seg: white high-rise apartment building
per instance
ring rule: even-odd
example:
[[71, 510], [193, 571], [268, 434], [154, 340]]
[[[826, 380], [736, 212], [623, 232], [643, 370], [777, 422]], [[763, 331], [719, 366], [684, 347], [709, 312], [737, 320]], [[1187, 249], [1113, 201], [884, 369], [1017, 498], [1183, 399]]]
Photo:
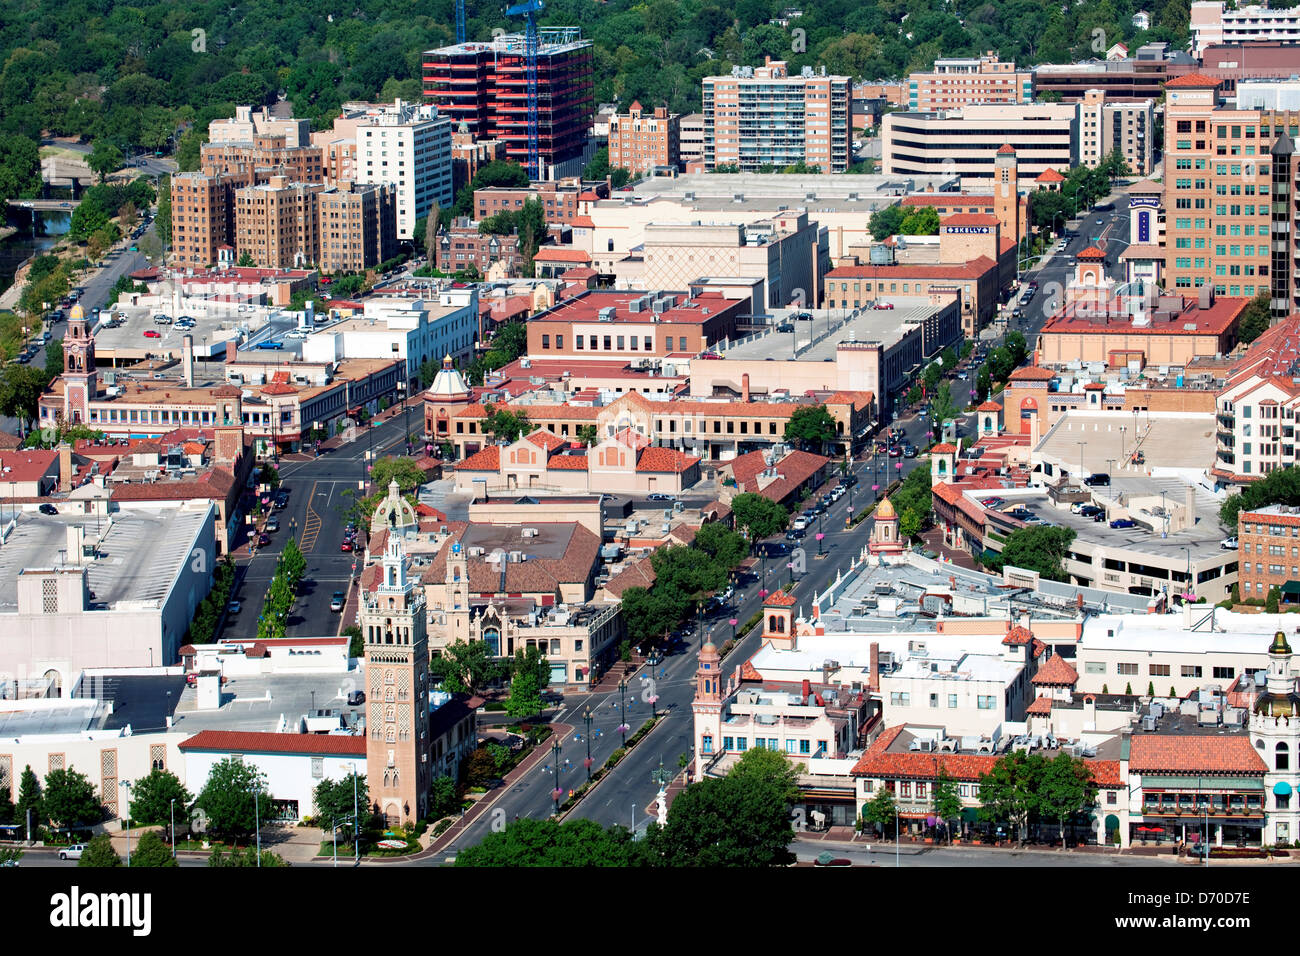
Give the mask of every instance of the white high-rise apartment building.
[[449, 208], [453, 201], [452, 125], [434, 106], [419, 106], [398, 100], [394, 104], [367, 114], [357, 125], [356, 182], [392, 185], [396, 191], [396, 233], [399, 238], [412, 238], [416, 221], [426, 215], [434, 201], [443, 209]]

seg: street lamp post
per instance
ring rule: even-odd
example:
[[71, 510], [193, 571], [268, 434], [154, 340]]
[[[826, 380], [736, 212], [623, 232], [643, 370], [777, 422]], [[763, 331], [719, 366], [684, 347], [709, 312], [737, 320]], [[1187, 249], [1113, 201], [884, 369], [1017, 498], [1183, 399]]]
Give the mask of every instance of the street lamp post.
[[823, 514], [818, 514], [818, 532], [816, 535], [816, 539], [818, 543], [818, 555], [820, 558], [823, 554], [823, 544], [822, 544], [824, 536], [823, 531]]
[[897, 805], [895, 805], [895, 832], [896, 854], [896, 868], [900, 866], [900, 836], [899, 832], [900, 828], [899, 823], [899, 818]]
[[560, 809], [560, 797], [562, 792], [560, 785], [560, 768], [559, 759], [561, 751], [558, 739], [553, 741], [552, 748], [554, 775], [554, 787], [552, 793], [554, 804], [554, 812], [558, 816]]
[[127, 812], [121, 816], [126, 821], [127, 845], [127, 867], [131, 866], [130, 833], [129, 804], [130, 791], [132, 786], [131, 781], [127, 780], [120, 781], [120, 786], [125, 793], [124, 808]]
[[175, 798], [170, 798], [169, 803], [170, 829], [172, 848], [172, 859], [176, 858], [174, 819], [174, 808]]
[[626, 732], [627, 728], [626, 717], [626, 701], [625, 697], [627, 686], [626, 676], [620, 680], [618, 687], [620, 692], [621, 711], [622, 717], [619, 729], [621, 733], [623, 746], [626, 747]]
[[1080, 469], [1079, 474], [1081, 483], [1085, 477], [1084, 459], [1083, 456], [1086, 443], [1085, 441], [1075, 441], [1079, 448], [1079, 456]]
[[355, 765], [353, 769], [354, 791], [354, 816], [353, 820], [354, 824], [353, 829], [354, 854], [355, 864], [359, 866], [359, 815], [358, 800], [357, 777]]
[[252, 793], [254, 797], [255, 821], [256, 849], [257, 855], [257, 867], [260, 868], [261, 851], [260, 844], [260, 785], [255, 781]]
[[587, 754], [585, 761], [588, 782], [591, 782], [591, 768], [592, 764], [591, 749], [591, 725], [593, 717], [592, 711], [589, 704], [583, 714], [583, 718], [585, 725], [586, 746]]

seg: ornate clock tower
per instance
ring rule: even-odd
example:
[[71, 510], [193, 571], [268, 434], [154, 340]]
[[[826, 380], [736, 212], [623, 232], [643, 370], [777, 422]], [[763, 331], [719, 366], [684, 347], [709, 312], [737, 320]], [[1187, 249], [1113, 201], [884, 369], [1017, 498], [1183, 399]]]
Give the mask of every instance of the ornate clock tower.
[[367, 779], [371, 803], [390, 825], [414, 821], [426, 813], [431, 782], [429, 725], [428, 654], [424, 591], [408, 576], [402, 537], [390, 534], [382, 562], [383, 580], [363, 603], [359, 621], [365, 641], [367, 753]]
[[64, 402], [63, 417], [69, 423], [86, 423], [89, 419], [89, 402], [97, 396], [98, 387], [94, 348], [94, 336], [90, 331], [81, 304], [75, 304], [70, 311], [67, 334], [63, 342], [64, 360]]

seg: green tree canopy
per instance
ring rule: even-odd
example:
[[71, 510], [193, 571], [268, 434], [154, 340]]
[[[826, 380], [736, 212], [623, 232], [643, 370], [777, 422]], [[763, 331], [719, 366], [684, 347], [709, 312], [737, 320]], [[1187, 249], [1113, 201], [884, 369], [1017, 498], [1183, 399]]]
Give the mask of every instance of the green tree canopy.
[[1300, 469], [1293, 467], [1275, 469], [1260, 479], [1245, 486], [1242, 491], [1228, 496], [1220, 507], [1219, 516], [1222, 524], [1236, 532], [1239, 513], [1243, 510], [1250, 511], [1273, 504], [1293, 506], [1300, 504]]
[[260, 857], [257, 850], [253, 845], [242, 849], [235, 848], [225, 851], [220, 847], [215, 848], [210, 855], [207, 865], [211, 867], [287, 867], [291, 865], [279, 855], [269, 850], [261, 850]]
[[77, 863], [78, 867], [93, 868], [106, 868], [123, 866], [123, 861], [113, 848], [109, 834], [103, 833], [92, 838], [86, 845]]
[[315, 810], [322, 828], [327, 829], [336, 822], [341, 822], [346, 818], [351, 819], [354, 815], [354, 810], [361, 815], [363, 822], [370, 806], [368, 788], [365, 775], [350, 774], [337, 780], [323, 779], [313, 791], [313, 799]]
[[15, 805], [14, 816], [16, 822], [25, 825], [30, 812], [31, 823], [34, 828], [42, 826], [45, 818], [42, 802], [42, 792], [39, 781], [31, 766], [27, 765], [21, 775], [20, 780], [18, 800]]
[[134, 783], [130, 792], [131, 797], [129, 813], [131, 821], [137, 826], [169, 825], [173, 817], [178, 823], [188, 820], [190, 806], [194, 798], [174, 774], [169, 771], [156, 769]]
[[124, 158], [121, 150], [110, 142], [103, 140], [96, 140], [87, 161], [89, 168], [98, 175], [101, 183], [105, 181], [108, 175], [121, 168]]
[[932, 804], [932, 809], [934, 816], [948, 824], [951, 830], [951, 825], [961, 817], [963, 807], [957, 782], [947, 773], [945, 768], [941, 766], [933, 789]]
[[488, 645], [483, 641], [461, 641], [457, 640], [443, 649], [441, 656], [433, 658], [430, 665], [431, 675], [440, 680], [444, 689], [450, 692], [476, 694], [494, 680], [502, 676], [502, 668], [492, 657]]
[[44, 814], [54, 827], [61, 829], [78, 828], [98, 823], [103, 817], [104, 810], [94, 787], [86, 776], [72, 769], [57, 769], [49, 772], [46, 776], [42, 804]]
[[783, 436], [786, 441], [797, 442], [802, 449], [821, 453], [827, 444], [836, 439], [836, 421], [824, 405], [816, 404], [797, 407], [787, 423]]
[[400, 492], [404, 495], [410, 495], [422, 484], [426, 481], [426, 477], [410, 458], [386, 456], [378, 459], [374, 462], [371, 473], [372, 487], [386, 494], [388, 486], [393, 480], [397, 480]]
[[789, 513], [784, 506], [756, 493], [743, 493], [735, 497], [731, 504], [736, 527], [754, 542], [782, 531], [788, 522]]
[[788, 848], [794, 838], [790, 810], [798, 791], [793, 785], [793, 769], [779, 752], [755, 748], [745, 752], [725, 778], [707, 778], [689, 786], [677, 796], [669, 809], [666, 826], [651, 824], [646, 840], [646, 854], [653, 865], [676, 867], [689, 866], [724, 867], [768, 867], [789, 865], [794, 859]]
[[1045, 579], [1055, 581], [1067, 581], [1067, 575], [1064, 565], [1064, 558], [1077, 533], [1073, 529], [1040, 525], [1033, 525], [1013, 531], [1006, 539], [1000, 557], [987, 559], [984, 564], [992, 570], [999, 571], [1006, 565], [1036, 571]]
[[884, 830], [888, 828], [893, 828], [896, 822], [896, 811], [897, 807], [892, 791], [882, 786], [864, 806], [863, 817], [866, 822], [877, 826]]
[[132, 847], [130, 858], [130, 866], [152, 868], [177, 867], [178, 863], [172, 856], [170, 843], [165, 841], [156, 831], [148, 830], [141, 835], [137, 844]]
[[485, 404], [486, 417], [483, 424], [483, 430], [494, 437], [509, 442], [517, 441], [521, 436], [529, 433], [532, 429], [532, 425], [525, 411], [513, 411], [507, 408], [495, 407], [489, 403]]
[[906, 214], [900, 205], [890, 205], [882, 208], [874, 212], [869, 219], [868, 226], [874, 240], [882, 241], [890, 236], [900, 234]]
[[936, 208], [932, 206], [926, 206], [908, 213], [903, 219], [899, 228], [899, 232], [904, 235], [937, 235], [939, 231], [939, 216]]
[[196, 802], [207, 815], [209, 832], [219, 837], [237, 841], [253, 835], [258, 820], [264, 822], [270, 819], [273, 807], [264, 776], [253, 767], [232, 757], [215, 763]]
[[1018, 750], [1000, 757], [990, 772], [981, 776], [979, 785], [980, 817], [991, 822], [1007, 822], [1018, 835], [1019, 841], [1024, 842], [1030, 816], [1039, 810], [1039, 792], [1047, 762], [1040, 754], [1029, 755], [1024, 751]]
[[1239, 337], [1241, 342], [1248, 344], [1252, 342], [1268, 329], [1271, 323], [1270, 298], [1270, 293], [1268, 289], [1264, 289], [1249, 302], [1239, 318]]
[[737, 566], [748, 554], [748, 546], [744, 536], [717, 522], [710, 522], [701, 526], [697, 531], [692, 543], [695, 548], [701, 550], [717, 563], [728, 570]]
[[1091, 770], [1086, 762], [1061, 752], [1055, 759], [1047, 761], [1037, 788], [1038, 803], [1037, 812], [1043, 817], [1057, 821], [1064, 835], [1065, 823], [1074, 817], [1087, 811], [1095, 805], [1098, 789]]
[[607, 829], [590, 820], [579, 819], [561, 823], [551, 820], [520, 819], [509, 823], [503, 830], [491, 833], [478, 844], [460, 851], [457, 855], [455, 865], [461, 867], [625, 867], [639, 864], [641, 857], [640, 848], [625, 828], [617, 825]]

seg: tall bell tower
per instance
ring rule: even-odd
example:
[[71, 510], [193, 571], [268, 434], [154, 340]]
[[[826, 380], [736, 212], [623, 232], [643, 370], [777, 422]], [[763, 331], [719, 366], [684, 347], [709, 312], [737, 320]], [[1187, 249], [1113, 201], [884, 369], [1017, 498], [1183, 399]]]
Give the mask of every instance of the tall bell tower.
[[89, 402], [97, 396], [98, 384], [95, 363], [94, 337], [89, 328], [83, 309], [80, 304], [75, 304], [70, 311], [68, 322], [68, 330], [63, 343], [64, 361], [63, 379], [64, 383], [64, 419], [69, 423], [86, 423], [89, 419]]
[[382, 560], [383, 577], [379, 585], [365, 599], [359, 616], [364, 639], [367, 679], [367, 780], [371, 803], [390, 825], [413, 821], [426, 814], [431, 780], [429, 724], [428, 653], [424, 591], [407, 574], [403, 540], [399, 535], [390, 535]]

